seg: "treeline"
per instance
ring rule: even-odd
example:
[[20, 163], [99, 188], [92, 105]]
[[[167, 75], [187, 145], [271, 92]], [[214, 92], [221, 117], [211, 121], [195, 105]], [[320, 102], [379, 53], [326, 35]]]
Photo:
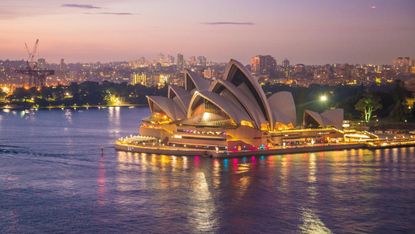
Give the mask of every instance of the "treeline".
[[[413, 121], [415, 118], [414, 108], [407, 103], [407, 99], [411, 97], [412, 93], [405, 89], [404, 83], [399, 80], [391, 84], [382, 86], [335, 86], [313, 85], [306, 87], [292, 87], [284, 85], [264, 86], [264, 90], [268, 95], [280, 91], [288, 91], [292, 93], [297, 107], [298, 119], [301, 119], [305, 109], [321, 112], [330, 108], [340, 108], [344, 109], [345, 119], [360, 119], [364, 120], [365, 114], [362, 109], [362, 105], [368, 109], [373, 108], [371, 119], [380, 119], [394, 121]], [[323, 94], [328, 98], [325, 102], [320, 99]]]
[[[167, 92], [166, 88], [161, 89], [151, 88], [140, 85], [130, 85], [126, 83], [120, 83], [122, 84], [107, 82], [100, 83], [87, 81], [79, 84], [77, 83], [73, 83], [68, 86], [45, 87], [41, 89], [32, 88], [28, 89], [22, 88], [17, 88], [11, 95], [6, 98], [9, 102], [9, 104], [22, 107], [33, 106], [35, 105], [39, 107], [62, 106], [78, 106], [113, 105], [121, 103], [124, 104], [147, 104], [146, 95], [163, 95]], [[119, 101], [119, 103], [114, 103], [114, 100]]]
[[[400, 81], [396, 81], [395, 83], [383, 86], [336, 86], [312, 85], [308, 87], [294, 87], [283, 85], [264, 86], [263, 88], [267, 96], [279, 91], [288, 91], [293, 94], [297, 109], [298, 117], [300, 121], [304, 112], [307, 109], [319, 112], [332, 108], [341, 108], [345, 110], [345, 119], [366, 119], [369, 115], [369, 119], [379, 119], [395, 121], [413, 121], [415, 115], [414, 108], [408, 105], [407, 100], [413, 94], [405, 89], [404, 83]], [[118, 105], [117, 101], [123, 104], [142, 105], [147, 104], [146, 95], [156, 95], [167, 96], [167, 87], [160, 89], [153, 87], [147, 87], [140, 85], [132, 85], [125, 83], [120, 84], [108, 82], [99, 83], [95, 82], [85, 82], [80, 84], [74, 83], [68, 86], [45, 87], [39, 90], [35, 88], [28, 89], [20, 88], [16, 89], [12, 95], [6, 97], [2, 93], [3, 102], [7, 102], [7, 104], [25, 108], [29, 107], [72, 106]], [[365, 113], [366, 110], [371, 110], [371, 113]], [[325, 95], [325, 100], [320, 99]]]

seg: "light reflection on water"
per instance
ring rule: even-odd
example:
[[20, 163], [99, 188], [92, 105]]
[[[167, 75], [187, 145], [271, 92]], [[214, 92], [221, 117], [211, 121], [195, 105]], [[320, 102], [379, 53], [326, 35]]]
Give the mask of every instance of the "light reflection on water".
[[[257, 210], [273, 208], [269, 214], [275, 213], [277, 218], [280, 212], [288, 218], [295, 225], [291, 227], [300, 232], [315, 233], [328, 233], [338, 230], [348, 230], [352, 232], [360, 230], [374, 231], [368, 227], [368, 223], [373, 225], [373, 220], [368, 218], [378, 215], [378, 209], [385, 209], [375, 201], [382, 200], [382, 190], [376, 188], [384, 186], [381, 172], [386, 170], [393, 179], [396, 168], [392, 166], [398, 162], [400, 167], [403, 160], [391, 159], [382, 163], [382, 158], [388, 150], [369, 151], [365, 150], [356, 150], [352, 152], [348, 151], [262, 157], [254, 157], [234, 159], [210, 159], [174, 156], [134, 154], [141, 160], [133, 162], [143, 166], [149, 166], [151, 171], [164, 173], [158, 175], [166, 178], [162, 178], [159, 185], [162, 190], [171, 189], [165, 183], [174, 184], [176, 188], [183, 186], [183, 179], [179, 177], [184, 173], [191, 178], [185, 179], [191, 183], [186, 196], [179, 196], [187, 199], [186, 203], [190, 208], [188, 216], [191, 217], [190, 223], [193, 231], [222, 230], [227, 231], [226, 226], [221, 230], [221, 220], [231, 218], [226, 216], [226, 211], [236, 210], [242, 212], [240, 207], [247, 206], [251, 209]], [[405, 163], [410, 163], [413, 171], [415, 161], [410, 153], [412, 148], [398, 150], [405, 159]], [[344, 223], [348, 218], [357, 220], [352, 226], [349, 219], [345, 224], [346, 228], [339, 223], [333, 224], [329, 222], [336, 217], [336, 213]], [[125, 156], [126, 152], [118, 152], [119, 164], [132, 163]], [[268, 207], [254, 199], [260, 199], [264, 192], [269, 194], [274, 198], [265, 201]], [[247, 221], [243, 218], [238, 218], [233, 224]], [[358, 219], [359, 215], [369, 220]], [[369, 192], [375, 188], [378, 192]], [[415, 179], [412, 172], [411, 181]], [[295, 212], [292, 214], [285, 214], [285, 212]], [[244, 205], [237, 201], [245, 201]], [[226, 207], [218, 206], [218, 202]], [[407, 189], [412, 190], [411, 184]], [[224, 201], [216, 199], [222, 197]], [[295, 219], [297, 211], [299, 216]], [[229, 204], [223, 204], [226, 200]], [[278, 201], [274, 205], [272, 201]], [[268, 219], [264, 216], [260, 219]], [[259, 167], [264, 170], [258, 171]], [[247, 214], [241, 213], [242, 217]], [[384, 224], [378, 223], [379, 227]], [[389, 157], [399, 157], [398, 155]]]
[[188, 232], [195, 233], [212, 231], [220, 233], [277, 232], [330, 233], [383, 232], [414, 231], [415, 193], [415, 163], [414, 148], [389, 149], [372, 151], [360, 150], [272, 156], [252, 156], [235, 159], [208, 159], [201, 157], [191, 157], [115, 152], [111, 146], [115, 137], [135, 133], [138, 119], [147, 115], [148, 110], [115, 108], [80, 112], [71, 110], [71, 121], [67, 121], [66, 111], [46, 111], [23, 115], [0, 114], [0, 201], [8, 201], [0, 204], [0, 233], [19, 232], [104, 232], [136, 232], [175, 233]]

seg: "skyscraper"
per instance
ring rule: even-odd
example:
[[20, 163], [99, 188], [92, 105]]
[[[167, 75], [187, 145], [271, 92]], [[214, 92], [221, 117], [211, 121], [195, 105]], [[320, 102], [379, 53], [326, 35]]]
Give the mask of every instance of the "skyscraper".
[[167, 61], [166, 62], [168, 66], [169, 64], [169, 66], [174, 64], [175, 59], [174, 56], [168, 55], [167, 56]]
[[183, 54], [178, 53], [177, 56], [177, 68], [181, 70], [184, 68], [185, 62]]
[[59, 70], [63, 72], [64, 71], [66, 70], [66, 66], [65, 62], [63, 58], [61, 58], [60, 63]]
[[198, 56], [197, 61], [198, 59], [198, 65], [204, 67], [206, 67], [207, 62], [207, 58], [204, 56]]
[[64, 79], [66, 77], [67, 71], [67, 65], [65, 63], [64, 58], [61, 58], [59, 66], [59, 68], [56, 73], [60, 78]]
[[271, 55], [257, 55], [251, 59], [251, 70], [254, 74], [261, 75], [273, 75], [275, 74], [277, 62], [276, 61]]
[[251, 62], [251, 72], [255, 74], [260, 74], [261, 68], [261, 63], [260, 59], [261, 60], [259, 55], [257, 56], [256, 56], [252, 58], [251, 59], [250, 64]]

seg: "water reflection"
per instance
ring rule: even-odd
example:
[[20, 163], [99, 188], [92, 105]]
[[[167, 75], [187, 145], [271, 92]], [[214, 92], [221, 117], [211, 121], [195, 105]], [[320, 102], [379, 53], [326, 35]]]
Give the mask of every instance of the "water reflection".
[[72, 124], [73, 123], [72, 118], [72, 111], [68, 109], [65, 109], [64, 114], [66, 121], [70, 124]]
[[[403, 149], [394, 153], [387, 154], [386, 150], [372, 151], [364, 150], [272, 156], [248, 157], [236, 159], [209, 159], [201, 157], [191, 157], [139, 154], [118, 152], [117, 181], [118, 191], [130, 193], [121, 194], [118, 201], [122, 204], [144, 204], [151, 203], [162, 209], [181, 209], [172, 211], [176, 216], [178, 211], [188, 223], [194, 232], [202, 232], [215, 230], [219, 232], [227, 232], [231, 229], [221, 229], [229, 224], [233, 227], [250, 225], [249, 220], [255, 219], [258, 215], [263, 219], [272, 216], [275, 227], [287, 225], [301, 232], [312, 233], [327, 233], [339, 231], [337, 223], [341, 223], [353, 216], [366, 217], [376, 216], [383, 208], [379, 203], [383, 199], [378, 192], [394, 174], [404, 174], [401, 169], [404, 163], [414, 165], [414, 160], [406, 156], [414, 149]], [[357, 221], [349, 221], [354, 224], [350, 226], [341, 226], [348, 232], [359, 230], [371, 231], [361, 219]], [[145, 196], [135, 197], [130, 191], [147, 191]], [[235, 228], [242, 233], [245, 228]], [[394, 186], [404, 186], [400, 184]]]
[[121, 119], [120, 113], [121, 109], [120, 107], [108, 107], [108, 116], [109, 122], [111, 125], [112, 129], [116, 129], [115, 130], [114, 132], [117, 133], [120, 131]]
[[212, 230], [216, 225], [215, 205], [213, 199], [211, 192], [210, 192], [208, 183], [204, 172], [197, 172], [194, 176], [193, 182], [191, 188], [191, 193], [189, 197], [190, 201], [191, 211], [189, 215], [195, 232], [206, 232]]
[[321, 234], [328, 233], [332, 233], [330, 229], [326, 227], [326, 226], [312, 210], [308, 209], [302, 209], [301, 214], [302, 223], [299, 229], [303, 233]]
[[102, 233], [109, 232], [132, 233], [198, 233], [202, 232], [223, 233], [295, 233], [299, 232], [370, 233], [414, 233], [415, 210], [415, 165], [414, 148], [389, 149], [373, 151], [365, 150], [355, 150], [308, 154], [299, 154], [231, 159], [214, 159], [118, 152], [105, 147], [107, 153], [102, 159], [98, 154], [100, 145], [112, 145], [119, 129], [121, 135], [133, 134], [139, 118], [149, 115], [148, 109], [122, 110], [118, 117], [116, 108], [109, 110], [72, 111], [70, 124], [63, 111], [58, 110], [30, 112], [21, 117], [22, 112], [0, 113], [1, 140], [0, 155], [0, 233], [29, 233], [34, 231], [57, 233]]
[[283, 192], [288, 192], [288, 181], [289, 171], [290, 167], [288, 159], [290, 156], [281, 156], [281, 161], [280, 168], [281, 168], [279, 172], [280, 174], [280, 179], [281, 183], [279, 189]]
[[311, 153], [309, 156], [308, 178], [308, 180], [309, 186], [307, 187], [308, 195], [309, 193], [309, 198], [311, 201], [315, 201], [316, 196], [318, 195], [317, 192], [316, 181], [317, 183], [316, 170], [317, 172], [316, 161], [316, 155], [315, 153]]
[[99, 160], [98, 173], [98, 177], [97, 181], [98, 189], [97, 191], [98, 195], [98, 202], [97, 200], [98, 205], [102, 206], [106, 204], [106, 181], [105, 168], [104, 155], [102, 154]]

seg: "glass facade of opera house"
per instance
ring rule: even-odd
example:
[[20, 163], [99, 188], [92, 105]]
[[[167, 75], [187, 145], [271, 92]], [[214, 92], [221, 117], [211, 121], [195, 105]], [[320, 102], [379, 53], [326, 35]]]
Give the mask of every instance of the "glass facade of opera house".
[[239, 150], [264, 148], [287, 145], [336, 142], [344, 140], [344, 134], [342, 130], [343, 116], [343, 109], [328, 110], [322, 113], [317, 113], [309, 110], [305, 111], [301, 126], [297, 126], [297, 117], [296, 108], [292, 94], [288, 92], [279, 92], [267, 97], [258, 83], [251, 75], [242, 64], [232, 59], [228, 64], [222, 79], [207, 80], [190, 71], [185, 71], [185, 87], [169, 86], [167, 97], [155, 96], [147, 96], [151, 112], [151, 116], [143, 120], [140, 126], [140, 135], [156, 138], [160, 144], [168, 146], [209, 149], [217, 149]]

